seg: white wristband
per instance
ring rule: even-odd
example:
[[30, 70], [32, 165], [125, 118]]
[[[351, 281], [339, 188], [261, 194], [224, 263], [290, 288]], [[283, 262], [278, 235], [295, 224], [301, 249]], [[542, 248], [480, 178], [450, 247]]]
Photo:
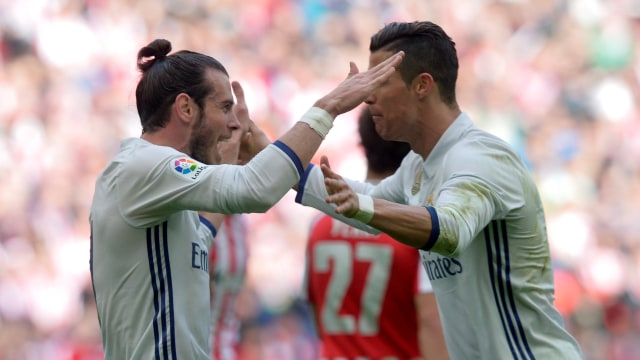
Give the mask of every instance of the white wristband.
[[316, 107], [311, 107], [302, 117], [299, 121], [307, 124], [315, 131], [324, 139], [333, 125], [333, 118], [328, 112], [323, 109]]
[[360, 194], [358, 192], [359, 209], [357, 213], [355, 214], [353, 218], [367, 224], [370, 222], [373, 217], [374, 213], [374, 206], [373, 199], [371, 196]]

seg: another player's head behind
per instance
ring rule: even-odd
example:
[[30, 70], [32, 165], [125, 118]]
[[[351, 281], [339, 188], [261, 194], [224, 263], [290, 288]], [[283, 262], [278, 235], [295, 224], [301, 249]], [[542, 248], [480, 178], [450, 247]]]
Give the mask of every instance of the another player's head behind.
[[430, 73], [439, 88], [441, 100], [450, 106], [457, 107], [455, 89], [458, 73], [458, 59], [455, 44], [440, 26], [428, 21], [418, 21], [414, 22], [393, 22], [386, 25], [371, 37], [369, 50], [372, 54], [378, 51], [394, 53], [401, 50], [405, 52], [405, 57], [403, 61], [397, 68], [404, 82], [409, 86], [417, 75], [423, 73]]
[[372, 181], [379, 180], [394, 173], [396, 169], [400, 166], [402, 160], [410, 150], [409, 144], [404, 142], [391, 141], [387, 141], [381, 138], [377, 132], [369, 110], [366, 106], [361, 112], [358, 119], [358, 130], [360, 138], [360, 143], [363, 148], [367, 162], [367, 180]]

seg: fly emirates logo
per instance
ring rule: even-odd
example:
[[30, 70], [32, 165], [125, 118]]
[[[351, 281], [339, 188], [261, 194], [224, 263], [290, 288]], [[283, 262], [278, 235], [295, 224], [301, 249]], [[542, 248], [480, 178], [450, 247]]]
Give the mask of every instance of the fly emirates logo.
[[459, 260], [452, 258], [438, 256], [434, 258], [434, 256], [429, 256], [429, 259], [423, 256], [423, 265], [427, 273], [430, 280], [432, 281], [446, 278], [460, 274], [463, 272], [462, 264]]

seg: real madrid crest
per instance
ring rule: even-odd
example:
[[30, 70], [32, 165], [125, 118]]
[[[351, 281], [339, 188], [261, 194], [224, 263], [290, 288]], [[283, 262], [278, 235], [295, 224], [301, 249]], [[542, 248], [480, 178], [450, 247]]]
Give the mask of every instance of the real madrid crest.
[[413, 185], [411, 191], [412, 195], [414, 195], [415, 196], [420, 190], [422, 182], [423, 176], [423, 171], [421, 168], [420, 171], [416, 174]]

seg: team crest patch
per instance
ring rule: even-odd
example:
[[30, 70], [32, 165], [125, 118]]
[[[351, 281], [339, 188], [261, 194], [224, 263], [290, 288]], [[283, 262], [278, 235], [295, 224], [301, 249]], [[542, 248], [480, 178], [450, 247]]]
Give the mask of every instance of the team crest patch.
[[193, 172], [197, 169], [198, 165], [199, 164], [190, 159], [185, 158], [181, 158], [176, 160], [175, 159], [174, 166], [175, 170], [180, 173], [184, 175], [187, 175]]
[[414, 181], [411, 191], [412, 195], [414, 195], [415, 196], [420, 190], [422, 183], [423, 176], [423, 172], [421, 169], [416, 175]]

